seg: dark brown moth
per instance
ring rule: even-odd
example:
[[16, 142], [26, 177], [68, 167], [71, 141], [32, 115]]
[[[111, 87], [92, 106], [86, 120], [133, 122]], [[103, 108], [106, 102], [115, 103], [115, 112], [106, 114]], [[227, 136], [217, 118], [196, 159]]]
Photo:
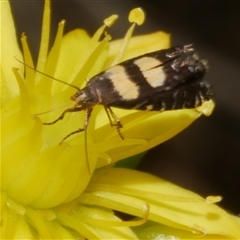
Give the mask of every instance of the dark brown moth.
[[84, 126], [69, 134], [61, 141], [63, 141], [72, 135], [83, 131], [87, 129], [88, 124], [91, 113], [95, 105], [102, 105], [107, 113], [111, 125], [116, 127], [121, 138], [123, 137], [119, 130], [122, 126], [120, 121], [111, 109], [113, 107], [125, 109], [133, 109], [145, 111], [161, 111], [174, 110], [188, 108], [195, 108], [202, 105], [203, 102], [209, 100], [211, 96], [211, 88], [209, 84], [203, 80], [206, 70], [206, 62], [198, 58], [192, 45], [183, 45], [153, 52], [142, 55], [123, 62], [117, 65], [113, 66], [91, 78], [83, 89], [72, 86], [79, 90], [70, 98], [76, 103], [74, 107], [66, 109], [55, 121], [42, 124], [49, 125], [63, 119], [66, 113], [81, 111], [86, 111]]

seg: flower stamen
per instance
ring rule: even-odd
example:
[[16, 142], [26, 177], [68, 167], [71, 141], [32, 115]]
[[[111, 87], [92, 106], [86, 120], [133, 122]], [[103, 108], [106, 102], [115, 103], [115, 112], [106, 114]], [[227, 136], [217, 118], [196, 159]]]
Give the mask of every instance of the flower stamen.
[[90, 223], [93, 224], [93, 223], [97, 226], [101, 226], [118, 227], [134, 227], [142, 225], [147, 221], [149, 213], [150, 206], [146, 203], [142, 205], [143, 217], [143, 218], [135, 220], [125, 221], [111, 221], [105, 220], [91, 219]]
[[207, 233], [206, 229], [203, 228], [196, 224], [194, 224], [192, 228], [192, 231], [193, 235], [201, 237], [203, 237], [207, 235]]
[[142, 25], [145, 19], [145, 15], [142, 9], [140, 8], [136, 8], [132, 10], [131, 11], [129, 14], [129, 22], [133, 23], [132, 24], [130, 28], [128, 30], [124, 38], [121, 46], [113, 62], [112, 61], [112, 66], [117, 64], [121, 61], [127, 47], [133, 33], [134, 29], [136, 25], [136, 24], [141, 25]]
[[[111, 27], [116, 21], [118, 18], [118, 16], [117, 15], [113, 15], [107, 18], [103, 21], [104, 23], [95, 33], [92, 38], [91, 37], [90, 43], [84, 54], [82, 55], [81, 59], [81, 63], [78, 67], [78, 69], [81, 69], [84, 67], [82, 66], [87, 66], [89, 59], [93, 54], [94, 56], [94, 50], [95, 52], [97, 47], [98, 48], [100, 44], [104, 43], [102, 42], [107, 42], [111, 40], [111, 39], [110, 35], [106, 34], [105, 38], [99, 43], [99, 41], [105, 31], [105, 30], [107, 27]], [[74, 78], [77, 79], [81, 79], [83, 75], [82, 76], [81, 70], [80, 71], [76, 77]], [[90, 65], [91, 67], [91, 64]]]
[[214, 204], [219, 202], [223, 199], [222, 198], [221, 196], [209, 196], [207, 197], [206, 198], [206, 203], [210, 204]]
[[8, 198], [6, 200], [6, 204], [8, 208], [12, 210], [18, 214], [23, 215], [26, 213], [26, 208], [25, 208], [21, 205]]

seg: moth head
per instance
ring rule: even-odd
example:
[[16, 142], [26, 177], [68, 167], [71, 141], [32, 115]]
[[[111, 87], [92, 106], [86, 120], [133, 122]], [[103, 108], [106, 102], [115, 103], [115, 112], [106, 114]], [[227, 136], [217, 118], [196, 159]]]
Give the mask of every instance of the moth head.
[[77, 91], [71, 98], [71, 100], [75, 102], [75, 107], [80, 106], [84, 108], [86, 106], [94, 105], [98, 102], [94, 94], [93, 94], [88, 86], [86, 86], [86, 87]]
[[71, 95], [71, 100], [75, 102], [75, 106], [80, 106], [87, 102], [87, 95], [85, 91], [83, 90], [85, 89], [82, 89], [78, 90], [72, 97]]

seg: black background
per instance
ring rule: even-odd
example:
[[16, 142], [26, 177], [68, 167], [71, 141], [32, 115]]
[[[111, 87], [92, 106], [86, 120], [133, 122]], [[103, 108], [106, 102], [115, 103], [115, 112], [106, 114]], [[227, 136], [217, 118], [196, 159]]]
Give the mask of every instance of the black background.
[[[150, 0], [135, 1], [131, 0], [125, 1], [75, 1], [64, 0], [52, 2], [52, 36], [54, 36], [58, 22], [62, 19], [67, 19], [66, 32], [76, 28], [86, 28], [91, 35], [102, 24], [102, 20], [114, 13], [120, 15], [120, 19], [109, 31], [114, 39], [123, 37], [129, 26], [127, 19], [129, 11], [135, 7], [142, 7], [147, 15], [147, 20], [144, 25], [136, 28], [135, 35], [161, 30], [172, 34], [172, 45], [193, 43], [201, 58], [208, 59], [210, 68], [206, 78], [214, 87], [214, 99], [216, 103], [216, 109], [210, 117], [202, 117], [180, 134], [148, 152], [144, 160], [140, 165], [139, 169], [158, 175], [185, 188], [195, 191], [204, 197], [208, 195], [223, 195], [223, 200], [219, 205], [235, 214], [240, 214], [240, 77], [240, 1], [236, 0], [217, 1], [213, 0], [160, 0], [156, 1]], [[36, 60], [40, 36], [43, 1], [12, 1], [12, 7], [16, 23], [18, 37], [23, 31], [27, 34], [30, 45]]]

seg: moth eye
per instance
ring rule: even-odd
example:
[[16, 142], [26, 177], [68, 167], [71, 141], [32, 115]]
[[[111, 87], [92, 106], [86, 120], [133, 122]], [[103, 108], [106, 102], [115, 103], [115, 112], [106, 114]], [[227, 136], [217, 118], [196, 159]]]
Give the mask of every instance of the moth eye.
[[84, 93], [81, 91], [77, 91], [72, 97], [71, 95], [71, 100], [75, 101], [78, 97], [82, 95]]

